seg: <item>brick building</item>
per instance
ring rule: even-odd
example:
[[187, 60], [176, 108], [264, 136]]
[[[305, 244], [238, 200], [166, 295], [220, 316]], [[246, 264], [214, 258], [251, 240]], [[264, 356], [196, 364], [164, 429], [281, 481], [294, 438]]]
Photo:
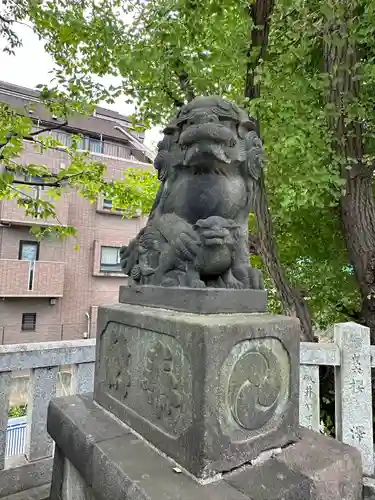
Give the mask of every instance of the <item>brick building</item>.
[[[71, 237], [62, 241], [50, 236], [38, 243], [30, 232], [30, 227], [35, 224], [50, 225], [57, 224], [56, 220], [40, 220], [25, 216], [24, 211], [12, 200], [0, 200], [0, 344], [65, 340], [95, 336], [97, 306], [103, 304], [117, 302], [119, 285], [126, 283], [126, 278], [119, 269], [118, 249], [136, 234], [144, 224], [143, 218], [124, 219], [119, 212], [111, 211], [111, 201], [100, 199], [93, 205], [73, 192], [68, 192], [55, 205], [60, 224], [75, 226], [78, 230], [77, 240]], [[108, 178], [119, 178], [124, 170], [130, 167], [150, 168], [152, 154], [143, 143], [144, 135], [135, 133], [129, 119], [115, 112], [98, 107], [92, 116], [73, 118], [64, 129], [51, 132], [63, 145], [68, 145], [73, 133], [83, 135], [82, 149], [90, 152], [94, 158], [106, 164]], [[45, 127], [56, 123], [56, 119], [47, 112], [38, 101], [38, 92], [6, 83], [0, 81], [0, 102], [5, 102], [17, 109], [27, 110], [37, 127]], [[42, 155], [36, 151], [31, 143], [25, 142], [25, 149], [20, 161], [27, 163], [44, 163], [56, 172], [68, 162], [68, 155], [62, 150], [50, 150]], [[43, 187], [33, 187], [36, 195], [45, 196]], [[28, 110], [29, 103], [33, 103], [32, 110]]]

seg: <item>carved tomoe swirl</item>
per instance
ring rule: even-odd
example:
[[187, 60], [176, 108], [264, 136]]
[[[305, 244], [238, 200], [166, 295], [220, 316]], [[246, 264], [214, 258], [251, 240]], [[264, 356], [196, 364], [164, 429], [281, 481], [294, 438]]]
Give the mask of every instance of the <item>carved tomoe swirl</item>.
[[253, 430], [261, 427], [268, 422], [275, 413], [278, 403], [282, 383], [278, 358], [273, 354], [271, 350], [263, 346], [255, 350], [245, 353], [235, 364], [229, 380], [228, 393], [228, 402], [230, 411], [232, 416], [239, 426], [249, 430]]

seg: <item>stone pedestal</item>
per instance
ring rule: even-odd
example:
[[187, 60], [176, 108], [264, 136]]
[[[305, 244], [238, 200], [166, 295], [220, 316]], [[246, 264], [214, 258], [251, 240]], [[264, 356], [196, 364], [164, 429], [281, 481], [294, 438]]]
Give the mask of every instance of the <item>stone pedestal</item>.
[[98, 330], [101, 334], [98, 349], [94, 397], [97, 402], [197, 477], [205, 478], [234, 468], [256, 457], [263, 450], [286, 445], [295, 439], [298, 422], [298, 387], [299, 325], [296, 319], [259, 314], [218, 314], [212, 315], [192, 314], [125, 304], [99, 310]]
[[[299, 381], [299, 325], [297, 319], [264, 314], [265, 301], [258, 290], [252, 302], [252, 291], [225, 290], [220, 300], [220, 290], [190, 292], [169, 289], [163, 299], [164, 289], [155, 286], [121, 291], [120, 298], [129, 302], [99, 309], [97, 355], [94, 396], [74, 396], [53, 401], [49, 407], [48, 429], [57, 446], [51, 500], [157, 499], [206, 500], [338, 499], [357, 500], [361, 499], [362, 475], [360, 455], [357, 450], [310, 431], [299, 429], [298, 422]], [[214, 305], [218, 313], [207, 313]], [[254, 313], [255, 300], [259, 311]], [[237, 301], [241, 312], [236, 312]]]

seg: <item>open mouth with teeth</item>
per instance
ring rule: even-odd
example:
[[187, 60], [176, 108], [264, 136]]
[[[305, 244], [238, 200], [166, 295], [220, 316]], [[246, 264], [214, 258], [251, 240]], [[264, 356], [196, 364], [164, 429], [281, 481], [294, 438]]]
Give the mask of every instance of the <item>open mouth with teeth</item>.
[[222, 167], [231, 163], [233, 160], [230, 153], [232, 148], [236, 146], [237, 142], [232, 130], [220, 124], [212, 123], [204, 123], [190, 126], [183, 131], [180, 137], [180, 146], [184, 154], [183, 165], [193, 168], [197, 174], [206, 172], [208, 170], [212, 172], [222, 173]]
[[231, 159], [227, 154], [223, 145], [212, 143], [198, 143], [184, 149], [184, 157], [183, 164], [192, 168], [197, 172], [194, 173], [204, 173], [209, 171], [213, 172], [222, 173], [222, 166], [227, 165], [231, 163]]

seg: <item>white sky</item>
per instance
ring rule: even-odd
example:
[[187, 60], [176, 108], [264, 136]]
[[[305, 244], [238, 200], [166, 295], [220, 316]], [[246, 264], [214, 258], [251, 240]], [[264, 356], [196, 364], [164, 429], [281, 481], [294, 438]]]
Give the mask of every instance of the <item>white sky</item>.
[[[9, 55], [2, 51], [2, 44], [0, 44], [0, 80], [25, 87], [34, 88], [39, 84], [45, 84], [50, 82], [51, 78], [50, 70], [51, 72], [54, 66], [52, 57], [45, 52], [43, 42], [34, 33], [32, 29], [24, 25], [18, 25], [16, 31], [23, 42], [23, 46], [15, 50], [15, 55]], [[119, 97], [114, 104], [103, 103], [103, 107], [115, 110], [123, 114], [130, 114], [133, 110], [131, 106], [125, 103], [125, 98]], [[146, 132], [146, 137], [145, 142], [149, 145], [159, 140], [159, 129], [153, 129]], [[104, 84], [107, 80], [110, 85], [111, 79], [103, 79]]]

